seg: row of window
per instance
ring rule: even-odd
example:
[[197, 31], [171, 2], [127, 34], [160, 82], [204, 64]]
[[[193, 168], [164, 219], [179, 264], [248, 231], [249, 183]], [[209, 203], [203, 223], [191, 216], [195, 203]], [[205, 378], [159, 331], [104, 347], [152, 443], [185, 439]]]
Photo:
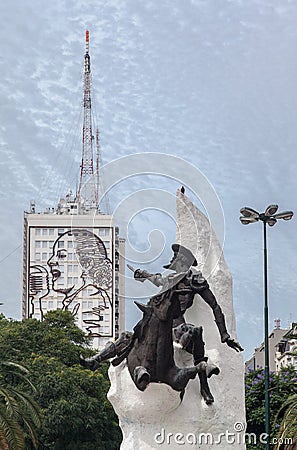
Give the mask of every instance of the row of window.
[[[54, 245], [54, 241], [50, 240], [51, 241], [44, 241], [36, 240], [35, 243], [35, 247], [36, 249], [41, 248], [47, 248], [52, 249]], [[67, 241], [67, 246], [64, 240], [56, 242], [58, 243], [57, 248], [64, 248], [71, 249], [75, 248], [75, 242], [71, 240], [69, 241]], [[104, 245], [108, 250], [110, 247], [110, 242], [108, 241], [104, 241]]]
[[[101, 326], [100, 324], [100, 332], [105, 334], [109, 334], [111, 331], [109, 326]], [[88, 325], [84, 325], [83, 328], [84, 331], [87, 331]], [[94, 330], [94, 334], [96, 331], [97, 330]]]
[[[54, 236], [55, 234], [55, 228], [35, 228], [35, 236]], [[89, 231], [94, 232], [94, 233], [99, 235], [100, 236], [109, 236], [110, 234], [110, 228], [107, 228], [103, 227], [94, 230], [90, 229]], [[65, 232], [69, 231], [69, 229], [62, 228], [58, 228], [58, 235], [61, 235]]]
[[[69, 252], [66, 253], [64, 250], [60, 250], [60, 252], [57, 252], [57, 257], [60, 259], [65, 259], [65, 261], [70, 262], [76, 262], [78, 259], [75, 253]], [[35, 252], [35, 260], [36, 262], [41, 261], [46, 261], [50, 259], [53, 255], [53, 253], [49, 252], [50, 253], [44, 252], [40, 253], [39, 251]], [[59, 270], [62, 271], [61, 268], [64, 264], [61, 264], [61, 267], [59, 265]], [[109, 257], [109, 252], [107, 252], [107, 256]]]
[[[91, 311], [94, 307], [94, 302], [92, 301], [83, 301], [82, 304], [82, 310], [84, 318], [91, 316], [95, 316], [92, 318], [98, 318], [98, 315]], [[63, 306], [63, 304], [62, 299], [61, 299], [57, 301], [51, 300], [42, 300], [41, 305], [42, 309], [46, 310], [51, 309], [55, 307], [59, 309], [60, 307], [60, 310]], [[103, 318], [101, 320], [109, 321], [110, 319], [110, 310], [102, 310], [100, 314]], [[39, 308], [39, 304], [38, 302], [38, 306]]]
[[54, 244], [54, 241], [41, 241], [37, 240], [36, 242], [35, 240], [35, 248], [48, 248], [48, 246], [51, 250], [52, 249]]
[[[37, 252], [35, 254], [35, 261], [46, 261], [52, 257], [53, 255], [52, 253], [42, 252], [43, 253]], [[68, 261], [72, 261], [76, 262], [77, 261], [77, 257], [76, 254], [71, 253], [67, 253], [67, 263]], [[60, 271], [64, 271], [64, 264], [62, 264], [59, 268]], [[57, 256], [59, 256], [58, 254]], [[67, 265], [68, 267], [68, 264]]]
[[39, 229], [41, 228], [36, 228], [35, 231], [35, 236], [54, 236], [55, 232], [55, 229], [53, 228], [45, 228]]

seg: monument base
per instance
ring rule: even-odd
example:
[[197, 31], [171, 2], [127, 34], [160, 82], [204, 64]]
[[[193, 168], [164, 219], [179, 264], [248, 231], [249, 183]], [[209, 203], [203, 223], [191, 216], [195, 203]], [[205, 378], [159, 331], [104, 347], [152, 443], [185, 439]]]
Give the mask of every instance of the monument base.
[[[119, 422], [123, 435], [121, 450], [134, 450], [177, 449], [194, 449], [207, 450], [211, 449], [230, 450], [245, 450], [244, 439], [244, 422], [236, 417], [236, 410], [240, 416], [241, 399], [235, 398], [231, 391], [225, 393], [226, 397], [222, 398], [220, 386], [222, 382], [222, 375], [214, 376], [208, 381], [216, 401], [211, 405], [206, 405], [200, 394], [200, 386], [198, 377], [188, 383], [183, 401], [180, 398], [180, 394], [165, 384], [159, 383], [151, 383], [144, 392], [140, 392], [135, 386], [130, 376], [126, 363], [124, 362], [117, 367], [110, 366], [109, 373], [111, 384], [108, 396], [119, 418]], [[175, 361], [179, 367], [192, 365], [192, 356], [176, 345], [175, 350]], [[213, 363], [217, 364], [219, 355], [216, 350], [206, 352]], [[235, 384], [238, 380], [234, 370], [230, 375]], [[234, 417], [230, 421], [230, 414]], [[223, 415], [221, 409], [225, 410]]]

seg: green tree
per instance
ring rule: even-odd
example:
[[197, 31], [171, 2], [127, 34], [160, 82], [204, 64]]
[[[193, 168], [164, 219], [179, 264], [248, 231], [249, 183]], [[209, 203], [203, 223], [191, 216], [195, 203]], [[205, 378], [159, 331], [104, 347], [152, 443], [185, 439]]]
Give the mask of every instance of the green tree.
[[291, 445], [288, 445], [284, 448], [291, 449], [297, 448], [297, 394], [294, 394], [286, 400], [277, 414], [275, 420], [275, 425], [279, 420], [283, 413], [283, 415], [277, 436], [279, 440], [277, 445], [275, 446], [275, 450], [278, 450], [285, 447], [283, 447], [283, 442], [291, 442]]
[[[275, 450], [279, 450], [285, 448], [289, 450], [297, 449], [297, 393], [295, 393], [287, 398], [287, 399], [283, 404], [277, 414], [274, 421], [274, 425], [280, 422], [279, 428], [277, 436], [279, 440], [278, 444], [275, 446]], [[295, 340], [295, 343], [292, 347], [296, 349], [297, 334], [293, 332], [286, 337], [291, 340]], [[297, 357], [297, 351], [293, 351], [289, 354], [293, 357]], [[287, 442], [292, 440], [292, 444], [286, 446], [281, 443]], [[293, 323], [293, 330], [297, 330], [297, 323]]]
[[[103, 364], [97, 371], [92, 372], [79, 366], [79, 353], [87, 357], [95, 353], [88, 345], [89, 340], [82, 331], [76, 326], [74, 318], [70, 312], [58, 310], [47, 313], [43, 322], [32, 319], [28, 319], [21, 322], [8, 320], [0, 316], [0, 352], [4, 355], [10, 355], [11, 360], [23, 363], [32, 373], [32, 380], [39, 391], [35, 398], [41, 406], [43, 417], [43, 421], [38, 432], [40, 444], [39, 450], [118, 450], [121, 440], [121, 435], [116, 416], [106, 397], [109, 386], [109, 381], [107, 375], [107, 365]], [[29, 450], [33, 448], [31, 443], [27, 440], [25, 449]]]
[[2, 361], [0, 365], [0, 444], [2, 449], [17, 450], [22, 450], [25, 444], [26, 434], [29, 438], [34, 448], [38, 448], [37, 428], [41, 426], [39, 407], [30, 394], [25, 392], [22, 388], [26, 384], [34, 393], [37, 390], [28, 377], [30, 372], [22, 365], [14, 363]]
[[[262, 433], [265, 433], [265, 421], [264, 370], [258, 369], [255, 371], [250, 371], [246, 376], [245, 382], [246, 390], [246, 405], [247, 427], [247, 433], [254, 433], [257, 438], [256, 443], [251, 443], [247, 444], [247, 450], [265, 450], [265, 445], [260, 443], [259, 438]], [[271, 438], [277, 437], [282, 417], [282, 413], [278, 416], [279, 420], [274, 420], [283, 404], [290, 396], [296, 392], [296, 372], [292, 366], [283, 369], [279, 374], [270, 373], [270, 390], [269, 394], [270, 400], [271, 428]]]

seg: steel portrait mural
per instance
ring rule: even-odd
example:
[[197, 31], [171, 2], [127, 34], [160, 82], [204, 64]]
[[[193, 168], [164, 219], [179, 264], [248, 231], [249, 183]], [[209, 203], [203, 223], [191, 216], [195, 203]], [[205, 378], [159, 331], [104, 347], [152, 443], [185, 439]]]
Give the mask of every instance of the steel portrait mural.
[[[29, 291], [30, 317], [34, 317], [38, 312], [42, 321], [46, 312], [49, 308], [46, 302], [59, 297], [62, 310], [70, 310], [73, 315], [82, 314], [82, 319], [88, 333], [94, 337], [99, 337], [104, 335], [101, 329], [102, 312], [112, 308], [112, 286], [113, 282], [112, 261], [107, 255], [107, 250], [103, 241], [98, 235], [87, 229], [81, 228], [67, 230], [60, 234], [54, 241], [47, 260], [44, 264], [31, 264], [29, 270]], [[67, 277], [69, 267], [76, 267], [75, 276]], [[88, 299], [92, 300], [91, 305]]]

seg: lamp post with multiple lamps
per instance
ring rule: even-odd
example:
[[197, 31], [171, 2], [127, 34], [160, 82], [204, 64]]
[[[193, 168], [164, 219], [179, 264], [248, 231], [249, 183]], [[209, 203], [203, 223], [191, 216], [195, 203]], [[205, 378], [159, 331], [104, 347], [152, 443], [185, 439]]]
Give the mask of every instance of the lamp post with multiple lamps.
[[241, 208], [240, 213], [243, 215], [239, 218], [242, 224], [246, 225], [260, 221], [263, 221], [264, 253], [264, 340], [265, 362], [264, 376], [265, 382], [265, 432], [267, 436], [266, 446], [266, 450], [270, 450], [270, 416], [269, 393], [269, 341], [268, 318], [268, 277], [267, 254], [267, 232], [266, 228], [267, 224], [272, 227], [274, 226], [279, 219], [288, 220], [292, 219], [294, 213], [292, 211], [288, 211], [277, 213], [278, 205], [269, 205], [266, 209], [264, 213], [260, 213], [252, 208], [246, 207]]

